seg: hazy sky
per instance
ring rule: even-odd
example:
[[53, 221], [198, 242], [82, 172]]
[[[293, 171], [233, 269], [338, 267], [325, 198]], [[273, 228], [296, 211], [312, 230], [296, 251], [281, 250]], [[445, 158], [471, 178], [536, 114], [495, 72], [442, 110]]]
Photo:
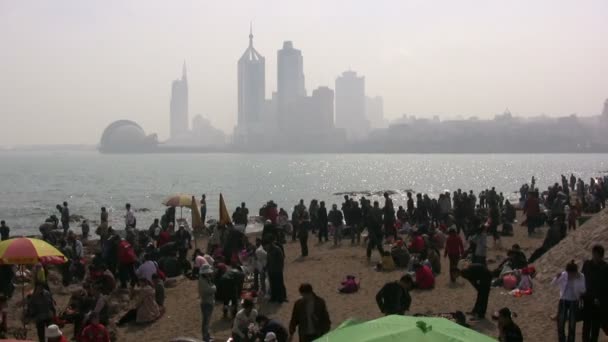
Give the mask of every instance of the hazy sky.
[[266, 57], [267, 98], [276, 87], [276, 51], [286, 39], [303, 51], [307, 91], [324, 84], [333, 88], [336, 76], [350, 68], [366, 76], [367, 94], [384, 96], [386, 117], [395, 118], [405, 113], [421, 116], [452, 115], [491, 117], [509, 107], [515, 115], [537, 115], [599, 114], [604, 101], [608, 96], [608, 0], [514, 0], [510, 1], [452, 0], [387, 1], [377, 0], [317, 0], [295, 1], [278, 0], [164, 1], [55, 0], [51, 1], [0, 0], [0, 144], [97, 143], [104, 127], [116, 119], [130, 119], [139, 122], [148, 133], [158, 132], [161, 139], [168, 135], [170, 89], [172, 80], [180, 76], [183, 60], [187, 60], [190, 95], [190, 115], [202, 114], [223, 130], [231, 132], [236, 120], [236, 62], [248, 45], [249, 22], [253, 20], [255, 48]]

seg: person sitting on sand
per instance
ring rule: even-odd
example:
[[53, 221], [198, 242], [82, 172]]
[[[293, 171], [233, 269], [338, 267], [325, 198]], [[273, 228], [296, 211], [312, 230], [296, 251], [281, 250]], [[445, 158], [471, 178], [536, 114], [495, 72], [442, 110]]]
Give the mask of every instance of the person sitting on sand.
[[146, 279], [139, 279], [139, 288], [135, 296], [135, 308], [129, 311], [118, 321], [117, 325], [121, 326], [127, 323], [135, 321], [138, 324], [144, 324], [154, 322], [160, 317], [161, 313], [160, 309], [156, 301], [154, 288], [151, 285]]
[[427, 266], [416, 262], [413, 266], [415, 273], [415, 282], [414, 287], [418, 289], [425, 290], [429, 290], [434, 288], [435, 282], [435, 278], [431, 269]]
[[64, 335], [63, 337], [63, 333], [60, 329], [58, 325], [52, 324], [45, 328], [45, 339], [40, 341], [49, 342], [68, 342], [68, 340]]
[[107, 329], [104, 325], [100, 323], [99, 317], [97, 313], [92, 313], [89, 317], [89, 323], [82, 331], [77, 341], [82, 342], [110, 342], [110, 335]]
[[424, 240], [422, 236], [419, 231], [414, 231], [412, 234], [412, 239], [408, 248], [410, 252], [410, 253], [417, 254], [422, 252], [426, 247]]
[[414, 282], [412, 278], [408, 273], [407, 275], [402, 276], [400, 280], [386, 283], [376, 295], [376, 302], [381, 312], [386, 315], [403, 315], [409, 310], [411, 303], [411, 297], [409, 292], [414, 286]]
[[255, 324], [258, 313], [254, 308], [254, 302], [250, 299], [244, 299], [242, 304], [242, 308], [236, 315], [234, 319], [232, 330], [232, 337], [235, 342], [249, 341], [248, 335], [249, 331], [249, 327], [251, 324]]
[[273, 334], [276, 342], [288, 342], [288, 332], [286, 328], [279, 322], [264, 315], [258, 315], [256, 318], [256, 322], [258, 326], [259, 331], [257, 335], [259, 341], [266, 341], [265, 339], [269, 334]]
[[523, 336], [521, 330], [517, 324], [513, 320], [514, 315], [509, 308], [502, 308], [494, 315], [498, 321], [499, 336], [498, 339], [501, 342], [523, 342]]
[[405, 268], [409, 267], [410, 255], [406, 247], [405, 249], [403, 240], [397, 240], [394, 245], [391, 249], [391, 255], [393, 259], [396, 266], [400, 268]]

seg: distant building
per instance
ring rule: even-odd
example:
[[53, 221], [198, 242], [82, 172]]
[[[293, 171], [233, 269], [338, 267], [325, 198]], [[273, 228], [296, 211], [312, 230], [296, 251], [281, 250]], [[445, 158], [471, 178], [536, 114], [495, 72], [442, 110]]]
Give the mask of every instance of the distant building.
[[608, 99], [606, 99], [604, 103], [603, 111], [602, 112], [602, 116], [606, 118], [608, 118]]
[[294, 108], [295, 102], [306, 96], [305, 79], [303, 69], [303, 59], [301, 51], [294, 48], [292, 41], [284, 41], [282, 49], [278, 50], [277, 55], [277, 88], [278, 108], [280, 124], [280, 128], [286, 128], [293, 124], [295, 114], [291, 112]]
[[173, 140], [179, 139], [187, 134], [189, 130], [188, 123], [189, 119], [188, 115], [188, 86], [186, 72], [186, 66], [184, 62], [181, 80], [174, 80], [172, 84], [172, 88], [170, 106], [170, 139]]
[[238, 61], [238, 125], [246, 127], [250, 124], [260, 122], [262, 118], [265, 96], [265, 58], [254, 49], [253, 42], [253, 35], [250, 28], [249, 41], [249, 46]]
[[312, 91], [313, 111], [310, 120], [313, 121], [318, 130], [333, 130], [335, 126], [334, 121], [334, 91], [328, 87], [323, 86]]
[[382, 128], [387, 128], [387, 123], [384, 118], [384, 112], [383, 99], [380, 95], [375, 97], [366, 97], [366, 116], [370, 124], [371, 128], [375, 129]]
[[155, 152], [157, 148], [158, 142], [156, 134], [147, 135], [141, 127], [135, 122], [127, 120], [120, 120], [112, 123], [103, 131], [99, 146], [99, 151], [103, 153], [132, 153]]
[[200, 115], [196, 115], [192, 121], [192, 141], [194, 145], [201, 146], [209, 146], [220, 147], [226, 145], [226, 137], [224, 133], [220, 130], [212, 126], [211, 122], [207, 119]]
[[336, 79], [335, 86], [336, 97], [335, 97], [336, 127], [345, 129], [348, 140], [361, 140], [366, 138], [369, 132], [370, 125], [366, 115], [365, 78], [362, 76], [358, 76], [356, 72], [352, 71], [346, 71]]

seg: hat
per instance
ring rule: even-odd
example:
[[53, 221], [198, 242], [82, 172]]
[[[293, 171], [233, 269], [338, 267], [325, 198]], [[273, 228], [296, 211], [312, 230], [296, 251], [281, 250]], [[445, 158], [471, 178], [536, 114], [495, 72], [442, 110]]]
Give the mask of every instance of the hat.
[[45, 336], [48, 338], [57, 338], [63, 336], [63, 334], [62, 332], [58, 326], [54, 324], [50, 325], [45, 329]]
[[264, 342], [272, 342], [277, 341], [277, 337], [275, 333], [273, 332], [268, 332], [265, 337], [264, 340]]
[[214, 272], [212, 267], [210, 265], [206, 264], [204, 266], [203, 264], [199, 271], [200, 274], [212, 274]]

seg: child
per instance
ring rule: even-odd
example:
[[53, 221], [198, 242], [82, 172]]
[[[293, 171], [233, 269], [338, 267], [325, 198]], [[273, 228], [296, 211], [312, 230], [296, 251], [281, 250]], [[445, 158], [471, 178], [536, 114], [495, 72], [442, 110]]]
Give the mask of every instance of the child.
[[342, 287], [339, 290], [340, 293], [346, 293], [344, 294], [354, 293], [358, 291], [359, 287], [359, 282], [356, 281], [356, 277], [352, 275], [347, 275], [345, 280], [341, 282]]
[[532, 270], [530, 267], [526, 267], [521, 270], [521, 278], [519, 283], [517, 287], [519, 290], [524, 291], [531, 290], [533, 287], [532, 279], [531, 276]]

